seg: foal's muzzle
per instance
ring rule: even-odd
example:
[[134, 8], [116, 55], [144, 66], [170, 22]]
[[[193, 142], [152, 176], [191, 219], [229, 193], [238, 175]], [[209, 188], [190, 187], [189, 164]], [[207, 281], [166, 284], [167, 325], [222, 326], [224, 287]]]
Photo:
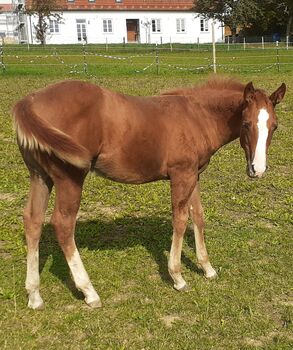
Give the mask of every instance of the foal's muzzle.
[[250, 162], [248, 162], [247, 167], [247, 175], [251, 178], [261, 178], [264, 174], [265, 172], [268, 168], [268, 166], [266, 166], [265, 171], [261, 173], [260, 172], [256, 172], [252, 163]]

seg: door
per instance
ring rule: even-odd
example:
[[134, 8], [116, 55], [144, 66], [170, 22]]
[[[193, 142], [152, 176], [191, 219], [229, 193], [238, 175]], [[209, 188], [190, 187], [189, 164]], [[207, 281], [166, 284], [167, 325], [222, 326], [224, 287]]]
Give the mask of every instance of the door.
[[128, 19], [126, 20], [127, 32], [127, 42], [135, 42], [139, 41], [139, 20], [137, 19]]
[[78, 19], [76, 20], [77, 28], [77, 38], [79, 42], [83, 41], [87, 42], [87, 35], [86, 20], [84, 19]]

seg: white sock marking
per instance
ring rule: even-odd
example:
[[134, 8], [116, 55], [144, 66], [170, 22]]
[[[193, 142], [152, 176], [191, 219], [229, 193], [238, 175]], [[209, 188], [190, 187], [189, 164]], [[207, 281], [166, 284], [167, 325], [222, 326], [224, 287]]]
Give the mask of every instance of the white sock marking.
[[178, 239], [178, 247], [176, 248], [173, 241], [172, 242], [169, 259], [168, 266], [170, 274], [174, 282], [174, 288], [178, 290], [183, 289], [181, 288], [185, 287], [186, 283], [181, 274], [181, 272], [174, 272], [181, 264], [181, 254], [182, 250], [183, 238]]
[[28, 293], [29, 301], [28, 306], [33, 309], [41, 308], [43, 305], [43, 301], [40, 295], [39, 290], [40, 281], [39, 272], [39, 251], [38, 249], [36, 250], [31, 250], [28, 252], [27, 259], [27, 274], [25, 286]]
[[77, 288], [83, 292], [85, 296], [86, 303], [90, 303], [96, 301], [100, 299], [98, 295], [93, 287], [88, 275], [85, 269], [77, 249], [74, 252], [74, 253], [70, 259], [68, 259], [68, 264], [70, 268], [73, 278]]
[[256, 147], [255, 154], [252, 164], [254, 168], [255, 172], [257, 176], [260, 176], [265, 172], [266, 168], [266, 145], [268, 134], [267, 120], [269, 119], [269, 115], [266, 109], [263, 108], [259, 111], [257, 127], [258, 125], [258, 138]]
[[[200, 239], [200, 233], [198, 228], [196, 224], [194, 224], [194, 235], [195, 239], [196, 253], [199, 264], [204, 271], [206, 277], [208, 278], [212, 278], [217, 276], [216, 272], [210, 263], [209, 260], [206, 260], [208, 255], [204, 241], [202, 242]], [[202, 262], [205, 261], [204, 263]]]

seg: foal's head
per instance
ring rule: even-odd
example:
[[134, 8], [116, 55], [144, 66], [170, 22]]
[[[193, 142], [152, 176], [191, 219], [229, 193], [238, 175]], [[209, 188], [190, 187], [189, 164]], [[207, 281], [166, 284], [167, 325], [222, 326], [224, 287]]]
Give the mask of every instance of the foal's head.
[[271, 141], [273, 133], [277, 127], [277, 120], [274, 108], [283, 99], [286, 89], [286, 85], [283, 83], [269, 98], [263, 90], [254, 89], [252, 82], [251, 82], [246, 85], [244, 92], [244, 100], [245, 105], [242, 116], [242, 122], [240, 134], [240, 138], [241, 146], [245, 151], [247, 162], [247, 174], [251, 177], [261, 177], [267, 168], [266, 161], [267, 155], [267, 151]]

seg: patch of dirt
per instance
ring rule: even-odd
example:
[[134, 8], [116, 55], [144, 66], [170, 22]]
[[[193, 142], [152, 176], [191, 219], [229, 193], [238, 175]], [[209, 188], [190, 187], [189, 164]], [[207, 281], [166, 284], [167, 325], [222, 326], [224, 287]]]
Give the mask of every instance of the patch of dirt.
[[282, 297], [276, 298], [272, 301], [276, 304], [282, 305], [284, 306], [288, 306], [292, 307], [293, 305], [293, 293], [289, 293], [291, 294], [280, 296]]
[[280, 333], [273, 331], [275, 332], [271, 332], [266, 335], [255, 338], [256, 339], [251, 338], [247, 338], [245, 339], [245, 343], [250, 346], [257, 347], [264, 347], [267, 343], [272, 341], [274, 337], [275, 337]]
[[271, 229], [270, 230], [275, 228], [275, 225], [271, 222], [267, 220], [263, 219], [258, 219], [258, 223], [262, 225], [261, 226], [267, 229]]
[[159, 274], [158, 273], [155, 273], [148, 275], [148, 279], [151, 281], [160, 281], [161, 278]]
[[6, 242], [2, 240], [0, 240], [0, 257], [5, 260], [7, 260], [11, 258], [12, 257], [10, 253], [5, 250], [6, 244]]
[[273, 341], [275, 337], [281, 336], [288, 339], [289, 341], [293, 341], [293, 337], [292, 337], [287, 334], [275, 331], [273, 331], [263, 336], [260, 336], [254, 339], [252, 338], [247, 338], [245, 339], [245, 343], [250, 346], [257, 347], [267, 348], [267, 345]]
[[118, 294], [111, 298], [110, 302], [116, 304], [118, 304], [124, 302], [128, 300], [132, 297], [132, 294], [130, 293], [124, 293], [122, 294]]
[[283, 175], [288, 176], [290, 175], [291, 177], [292, 172], [291, 174], [291, 170], [289, 166], [279, 165], [278, 164], [278, 169], [279, 173]]
[[257, 246], [257, 241], [255, 240], [251, 240], [247, 241], [247, 243], [249, 247], [253, 247]]
[[11, 258], [12, 257], [10, 253], [6, 252], [4, 252], [0, 251], [0, 257], [5, 260], [7, 260]]
[[72, 311], [76, 309], [76, 306], [72, 304], [67, 304], [69, 305], [65, 305], [64, 308], [66, 311]]
[[7, 201], [13, 201], [17, 198], [16, 197], [14, 194], [8, 193], [0, 193], [0, 200]]
[[100, 203], [97, 203], [96, 205], [88, 207], [85, 211], [80, 209], [77, 216], [77, 219], [82, 220], [84, 219], [95, 218], [99, 217], [100, 215], [104, 216], [108, 218], [111, 218], [121, 211], [119, 207], [115, 207], [105, 206]]
[[289, 306], [293, 307], [293, 300], [288, 300], [290, 301], [279, 301], [279, 305], [280, 304], [284, 306]]
[[172, 315], [168, 315], [160, 317], [160, 319], [164, 324], [167, 328], [171, 328], [173, 325], [173, 323], [179, 320], [180, 320], [182, 319], [178, 316]]

